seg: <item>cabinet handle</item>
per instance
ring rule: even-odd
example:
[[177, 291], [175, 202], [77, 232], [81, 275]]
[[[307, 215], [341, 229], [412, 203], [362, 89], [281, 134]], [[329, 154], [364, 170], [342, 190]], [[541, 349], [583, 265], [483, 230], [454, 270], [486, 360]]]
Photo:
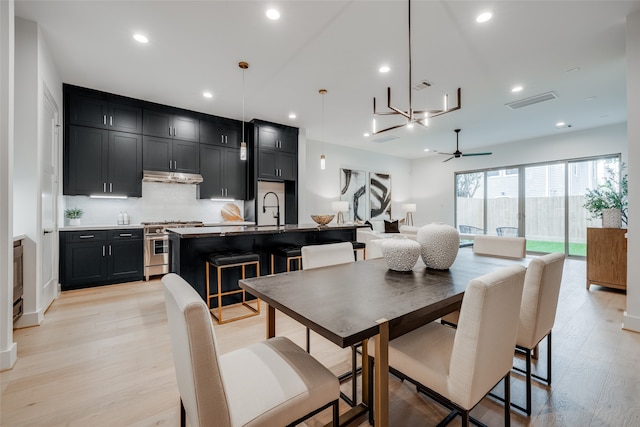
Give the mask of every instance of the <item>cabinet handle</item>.
[[107, 123], [106, 119], [106, 115], [103, 115], [103, 124], [106, 125]]
[[120, 233], [119, 236], [122, 237], [131, 237], [133, 236], [132, 233]]
[[113, 126], [113, 116], [110, 116], [110, 126]]
[[174, 165], [174, 170], [177, 170], [177, 160], [175, 160], [173, 161]]
[[229, 136], [225, 135], [225, 144], [228, 144], [228, 137]]
[[105, 257], [105, 247], [103, 244], [102, 249], [102, 256]]
[[81, 239], [93, 238], [96, 236], [92, 235], [82, 235], [78, 237]]
[[109, 256], [113, 255], [112, 254], [112, 248], [110, 244], [109, 246]]
[[224, 135], [221, 134], [220, 137], [221, 135], [221, 144], [224, 144]]
[[174, 126], [173, 131], [173, 136], [176, 136], [176, 129]]
[[109, 183], [109, 191], [111, 194], [112, 190], [112, 183]]
[[106, 183], [107, 182], [103, 183], [103, 191], [104, 193], [108, 192], [106, 190]]

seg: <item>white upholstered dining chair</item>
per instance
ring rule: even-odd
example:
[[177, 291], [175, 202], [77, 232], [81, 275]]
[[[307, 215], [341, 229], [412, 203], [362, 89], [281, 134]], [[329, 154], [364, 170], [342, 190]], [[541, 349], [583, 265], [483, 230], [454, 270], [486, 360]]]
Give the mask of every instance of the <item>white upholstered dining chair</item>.
[[[526, 257], [526, 239], [522, 237], [509, 237], [482, 235], [474, 235], [473, 252], [478, 255], [514, 259], [522, 259]], [[453, 326], [457, 325], [459, 316], [459, 311], [455, 311], [442, 317], [440, 322]]]
[[[522, 297], [525, 269], [520, 264], [499, 269], [470, 281], [464, 296], [457, 330], [433, 321], [428, 324], [390, 341], [388, 355], [389, 368], [392, 373], [415, 384], [419, 390], [453, 411], [446, 420], [452, 419], [459, 413], [462, 417], [462, 426], [469, 426], [470, 412], [500, 381], [504, 381], [505, 395], [505, 426], [510, 424], [510, 374], [517, 331], [520, 302]], [[369, 356], [373, 355], [374, 345], [369, 345]], [[375, 360], [371, 356], [368, 361], [373, 364]]]
[[[525, 354], [525, 369], [515, 368], [518, 372], [524, 373], [526, 377], [526, 403], [524, 408], [512, 402], [512, 406], [524, 411], [527, 415], [531, 415], [531, 385], [532, 377], [551, 385], [551, 331], [555, 320], [562, 277], [565, 257], [564, 253], [552, 253], [535, 258], [529, 263], [525, 277], [524, 288], [520, 312], [516, 348]], [[533, 351], [546, 336], [547, 340], [547, 377], [532, 374], [531, 360]]]
[[181, 405], [181, 426], [185, 426], [187, 416], [191, 426], [203, 427], [208, 426], [226, 427], [239, 426], [288, 426], [295, 425], [329, 407], [333, 408], [333, 425], [338, 426], [339, 382], [331, 372], [287, 338], [277, 337], [219, 356], [211, 315], [207, 306], [196, 291], [177, 274], [168, 274], [163, 277], [164, 294]]

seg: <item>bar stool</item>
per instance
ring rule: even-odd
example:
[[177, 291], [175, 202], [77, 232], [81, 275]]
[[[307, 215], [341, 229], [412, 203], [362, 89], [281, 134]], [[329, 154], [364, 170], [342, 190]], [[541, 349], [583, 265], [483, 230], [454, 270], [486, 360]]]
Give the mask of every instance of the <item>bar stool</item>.
[[363, 260], [366, 260], [366, 244], [362, 242], [357, 241], [353, 241], [350, 243], [352, 243], [356, 260], [358, 260], [357, 253], [357, 251], [361, 250], [363, 255]]
[[288, 246], [284, 247], [277, 247], [272, 250], [270, 259], [271, 263], [271, 274], [275, 274], [275, 257], [281, 257], [285, 258], [286, 264], [286, 270], [287, 272], [291, 271], [292, 262], [296, 261], [295, 262], [295, 269], [297, 270], [301, 269], [301, 259], [302, 259], [300, 246]]
[[[254, 253], [215, 253], [210, 254], [206, 262], [206, 278], [207, 304], [214, 318], [221, 324], [253, 316], [260, 314], [260, 300], [256, 298], [257, 306], [256, 309], [246, 301], [245, 289], [236, 289], [222, 292], [222, 273], [224, 269], [235, 267], [241, 267], [241, 277], [243, 280], [246, 276], [246, 266], [254, 265], [256, 270], [256, 277], [260, 277], [260, 268], [259, 255]], [[223, 320], [223, 309], [227, 309], [240, 304], [251, 311], [246, 314], [237, 316]], [[217, 273], [217, 287], [215, 295], [210, 293], [210, 266], [216, 267]], [[242, 294], [242, 301], [237, 304], [233, 304], [223, 307], [223, 297], [237, 294]], [[217, 298], [217, 308], [211, 309], [210, 303], [213, 298]]]

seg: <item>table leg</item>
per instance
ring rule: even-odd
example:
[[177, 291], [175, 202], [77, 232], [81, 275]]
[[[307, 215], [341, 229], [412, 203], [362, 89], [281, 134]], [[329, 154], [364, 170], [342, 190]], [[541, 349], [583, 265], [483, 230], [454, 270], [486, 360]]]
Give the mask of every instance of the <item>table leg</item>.
[[362, 360], [362, 371], [361, 375], [362, 393], [362, 401], [367, 407], [371, 408], [371, 396], [369, 396], [369, 375], [368, 352], [368, 339], [366, 339], [361, 342]]
[[388, 367], [388, 353], [389, 331], [388, 319], [381, 319], [377, 321], [379, 324], [379, 334], [376, 338], [375, 345], [374, 384], [374, 411], [376, 422], [376, 426], [383, 427], [388, 427], [389, 421], [389, 406]]
[[268, 305], [267, 315], [266, 320], [266, 335], [267, 339], [275, 337], [276, 329], [276, 310], [270, 305]]

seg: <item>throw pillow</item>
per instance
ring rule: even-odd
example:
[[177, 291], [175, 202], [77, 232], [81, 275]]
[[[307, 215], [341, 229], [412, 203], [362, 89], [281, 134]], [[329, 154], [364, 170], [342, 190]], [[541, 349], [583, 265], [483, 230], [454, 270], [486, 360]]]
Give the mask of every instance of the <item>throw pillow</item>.
[[385, 233], [400, 233], [399, 229], [398, 220], [392, 221], [390, 221], [384, 220], [385, 229]]

